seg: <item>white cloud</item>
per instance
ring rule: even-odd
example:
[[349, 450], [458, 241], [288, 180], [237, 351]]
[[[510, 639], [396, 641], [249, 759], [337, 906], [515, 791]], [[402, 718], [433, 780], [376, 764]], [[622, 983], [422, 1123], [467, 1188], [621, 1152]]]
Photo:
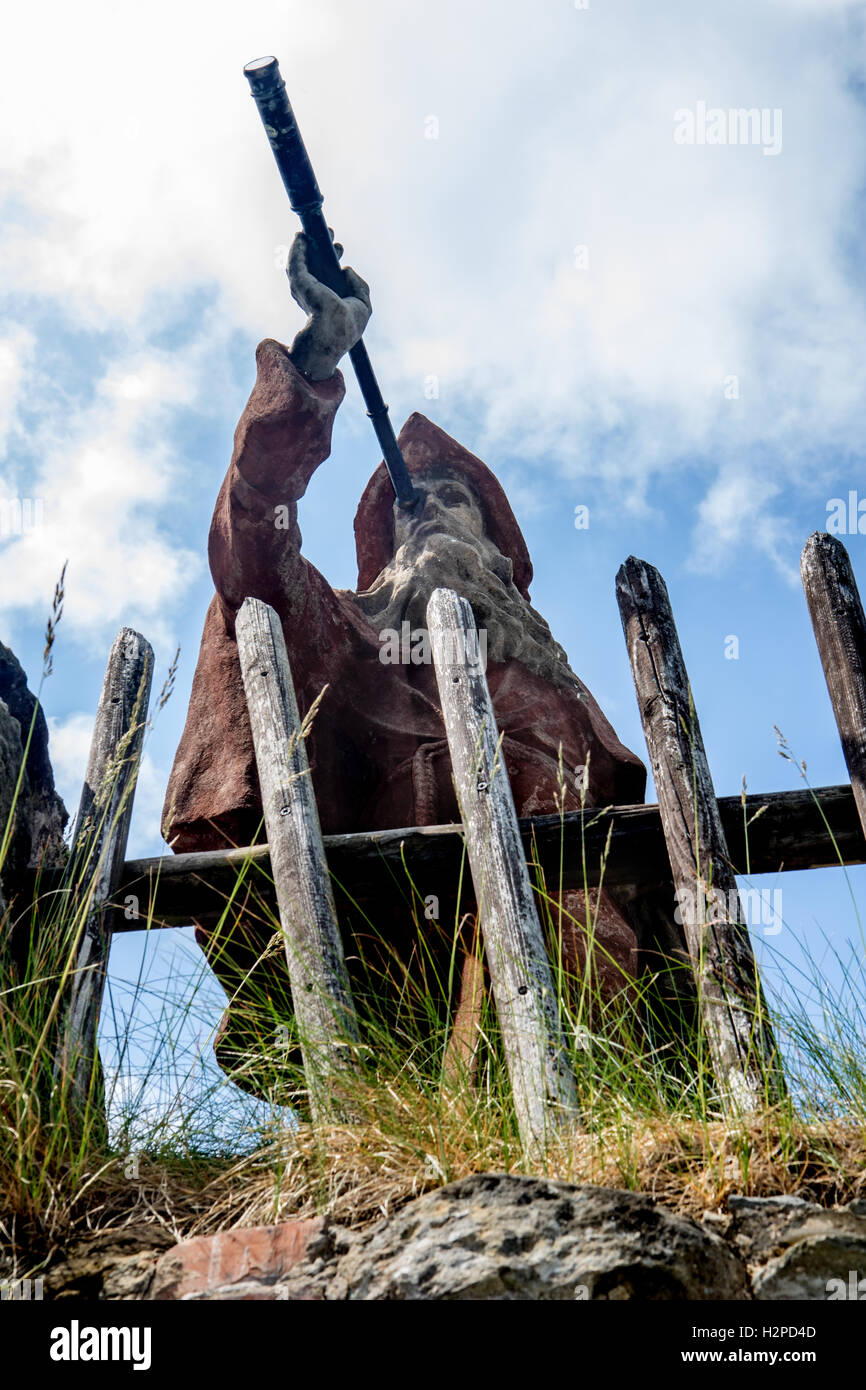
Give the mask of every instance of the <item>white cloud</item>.
[[62, 719], [48, 716], [49, 736], [49, 751], [57, 790], [61, 796], [71, 817], [75, 815], [79, 803], [88, 757], [95, 715], [96, 714], [74, 713]]
[[167, 435], [166, 404], [177, 398], [182, 375], [163, 362], [136, 357], [126, 368], [110, 372], [98, 388], [93, 405], [59, 415], [49, 412], [31, 437], [32, 455], [28, 492], [42, 501], [41, 524], [22, 527], [20, 534], [8, 536], [0, 549], [0, 613], [26, 609], [50, 595], [64, 559], [69, 561], [64, 629], [80, 637], [125, 623], [145, 625], [154, 641], [170, 642], [170, 625], [164, 617], [174, 599], [203, 568], [205, 559], [175, 542], [159, 529], [161, 520], [181, 477], [168, 440], [157, 437], [160, 421]]
[[765, 478], [731, 471], [718, 476], [699, 505], [692, 566], [696, 570], [715, 570], [728, 563], [741, 562], [745, 554], [760, 550], [770, 558], [785, 578], [794, 586], [799, 585], [799, 571], [783, 559], [782, 543], [787, 537], [786, 522], [770, 508], [780, 492], [780, 485]]
[[[768, 490], [749, 514], [775, 537], [769, 499], [824, 467], [833, 452], [860, 454], [866, 421], [866, 340], [860, 255], [853, 238], [866, 158], [866, 127], [852, 74], [863, 33], [860, 4], [742, 0], [689, 12], [673, 0], [610, 0], [582, 12], [566, 2], [533, 8], [516, 0], [446, 0], [423, 14], [389, 0], [358, 6], [349, 0], [257, 0], [247, 5], [155, 2], [141, 13], [93, 0], [83, 11], [56, 3], [15, 12], [2, 58], [3, 186], [20, 212], [3, 237], [14, 288], [58, 304], [77, 324], [122, 326], [136, 345], [102, 382], [102, 399], [61, 444], [69, 469], [40, 464], [63, 511], [63, 532], [80, 557], [69, 573], [82, 588], [77, 620], [84, 627], [131, 610], [152, 619], [182, 593], [189, 561], [159, 529], [171, 502], [171, 467], [166, 440], [143, 447], [136, 438], [144, 400], [200, 406], [215, 395], [200, 362], [189, 378], [154, 348], [167, 308], [197, 288], [212, 294], [217, 330], [207, 363], [213, 374], [224, 372], [230, 330], [289, 339], [300, 322], [274, 255], [295, 229], [240, 67], [257, 52], [277, 51], [347, 258], [372, 282], [375, 310], [368, 343], [397, 416], [424, 403], [423, 377], [440, 377], [439, 418], [470, 409], [478, 431], [471, 444], [495, 464], [506, 453], [570, 477], [594, 476], [640, 511], [656, 479], [698, 458], [713, 462], [709, 509], [752, 451], [761, 449]], [[697, 103], [783, 109], [783, 153], [769, 160], [755, 147], [684, 147], [673, 142], [675, 111]], [[0, 595], [25, 561], [44, 588], [53, 579], [59, 552], [42, 537], [24, 540], [0, 566]], [[39, 51], [39, 101], [33, 101], [33, 73], [17, 54]], [[730, 375], [740, 382], [736, 405], [723, 395]], [[439, 139], [424, 139], [429, 115], [439, 120]], [[577, 245], [588, 247], [589, 268], [575, 266]], [[696, 558], [707, 555], [698, 528]]]
[[0, 460], [5, 456], [9, 436], [18, 423], [18, 409], [25, 371], [35, 343], [33, 334], [21, 325], [8, 325], [0, 340]]
[[[77, 811], [88, 759], [96, 710], [92, 713], [74, 712], [64, 717], [48, 717], [50, 755], [57, 789], [72, 819]], [[160, 833], [161, 816], [167, 778], [166, 770], [158, 766], [145, 745], [140, 764], [133, 805], [133, 812], [126, 858], [134, 858], [163, 853], [165, 847]]]

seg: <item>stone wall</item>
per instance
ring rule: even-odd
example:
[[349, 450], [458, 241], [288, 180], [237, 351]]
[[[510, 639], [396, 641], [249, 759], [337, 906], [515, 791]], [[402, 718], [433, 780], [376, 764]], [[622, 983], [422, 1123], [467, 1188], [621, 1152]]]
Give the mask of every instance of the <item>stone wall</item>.
[[370, 1227], [351, 1231], [320, 1217], [190, 1239], [170, 1248], [130, 1252], [93, 1246], [89, 1261], [80, 1254], [49, 1272], [48, 1286], [53, 1295], [77, 1293], [106, 1299], [203, 1301], [460, 1300], [825, 1300], [852, 1296], [866, 1298], [866, 1199], [828, 1210], [797, 1197], [729, 1197], [724, 1211], [708, 1212], [700, 1222], [674, 1213], [645, 1194], [504, 1174], [479, 1174], [425, 1194]]

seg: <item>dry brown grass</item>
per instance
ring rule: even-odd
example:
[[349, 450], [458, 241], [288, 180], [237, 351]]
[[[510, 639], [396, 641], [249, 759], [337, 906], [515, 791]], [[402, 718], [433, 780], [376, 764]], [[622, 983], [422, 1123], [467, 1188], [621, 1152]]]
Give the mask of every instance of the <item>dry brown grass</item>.
[[37, 1224], [10, 1217], [0, 1220], [0, 1278], [87, 1269], [91, 1257], [163, 1248], [191, 1236], [324, 1214], [342, 1225], [360, 1227], [392, 1213], [412, 1199], [447, 1182], [479, 1172], [524, 1172], [568, 1181], [647, 1192], [674, 1211], [698, 1218], [707, 1210], [720, 1210], [729, 1195], [798, 1195], [828, 1207], [866, 1195], [865, 1137], [863, 1124], [797, 1122], [789, 1113], [735, 1125], [718, 1122], [700, 1123], [691, 1115], [650, 1116], [628, 1113], [590, 1133], [575, 1133], [552, 1148], [544, 1161], [528, 1162], [504, 1140], [508, 1131], [495, 1105], [481, 1094], [420, 1093], [388, 1083], [371, 1094], [365, 1121], [354, 1125], [282, 1128], [252, 1154], [236, 1159], [141, 1159], [137, 1176], [125, 1174], [121, 1158], [83, 1175], [73, 1195], [60, 1180], [55, 1201], [49, 1200]]
[[866, 1195], [863, 1129], [839, 1124], [795, 1127], [775, 1125], [772, 1118], [735, 1129], [720, 1123], [700, 1127], [692, 1119], [638, 1119], [591, 1134], [579, 1134], [550, 1153], [547, 1162], [524, 1163], [492, 1132], [483, 1144], [458, 1142], [477, 1132], [455, 1110], [453, 1125], [446, 1130], [432, 1123], [426, 1133], [400, 1136], [377, 1124], [288, 1131], [253, 1154], [236, 1161], [212, 1160], [208, 1165], [142, 1162], [138, 1179], [125, 1177], [120, 1163], [93, 1177], [78, 1201], [68, 1204], [63, 1225], [48, 1233], [5, 1230], [8, 1254], [16, 1246], [15, 1273], [54, 1261], [93, 1238], [129, 1232], [143, 1249], [153, 1244], [166, 1245], [196, 1235], [325, 1214], [340, 1224], [357, 1227], [369, 1224], [437, 1186], [477, 1172], [526, 1172], [567, 1181], [647, 1192], [674, 1211], [699, 1218], [705, 1211], [721, 1209], [729, 1195], [798, 1195], [828, 1207]]
[[425, 1190], [476, 1172], [527, 1172], [572, 1182], [644, 1191], [677, 1212], [695, 1216], [722, 1206], [729, 1195], [798, 1195], [828, 1207], [866, 1194], [863, 1129], [840, 1124], [796, 1127], [775, 1125], [771, 1120], [733, 1129], [720, 1123], [701, 1127], [691, 1120], [637, 1120], [627, 1128], [614, 1125], [595, 1134], [579, 1135], [555, 1149], [546, 1162], [524, 1163], [493, 1134], [485, 1146], [461, 1147], [451, 1138], [444, 1150], [432, 1125], [428, 1153], [421, 1153], [416, 1139], [399, 1141], [374, 1125], [330, 1129], [318, 1134], [305, 1127], [221, 1172], [208, 1187], [214, 1206], [195, 1221], [195, 1233], [328, 1213], [336, 1222], [361, 1226], [390, 1213]]

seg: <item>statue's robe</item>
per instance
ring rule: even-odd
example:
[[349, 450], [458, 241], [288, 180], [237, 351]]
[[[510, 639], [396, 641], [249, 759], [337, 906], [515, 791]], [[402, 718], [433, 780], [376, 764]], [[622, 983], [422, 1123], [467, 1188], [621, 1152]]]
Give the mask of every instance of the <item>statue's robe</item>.
[[[382, 641], [349, 590], [335, 590], [302, 553], [296, 510], [313, 473], [330, 454], [333, 419], [346, 390], [340, 372], [324, 382], [311, 382], [295, 368], [285, 347], [267, 339], [257, 349], [257, 381], [236, 430], [231, 463], [216, 503], [209, 537], [209, 560], [216, 592], [207, 613], [185, 727], [167, 789], [163, 825], [175, 852], [250, 844], [261, 822], [261, 802], [234, 631], [236, 613], [247, 595], [269, 603], [281, 618], [301, 715], [327, 685], [307, 746], [323, 834], [447, 823], [459, 818], [432, 664], [382, 664]], [[488, 664], [487, 675], [518, 816], [555, 813], [564, 792], [566, 811], [581, 805], [578, 770], [589, 764], [588, 805], [642, 802], [646, 775], [642, 762], [620, 742], [589, 690], [551, 684], [515, 660]], [[480, 484], [492, 536], [514, 562], [514, 581], [525, 597], [531, 570], [525, 544], [501, 488], [484, 464], [429, 421], [416, 413], [399, 435], [410, 472], [420, 473], [434, 459], [454, 464]], [[388, 560], [385, 512], [392, 500], [382, 465], [362, 498], [355, 524], [362, 587], [371, 587], [378, 566]], [[635, 937], [628, 920], [603, 892], [597, 927], [598, 941], [628, 975], [635, 969]], [[583, 895], [564, 894], [566, 912], [584, 915]], [[397, 908], [383, 905], [384, 930], [400, 935], [400, 927], [388, 924]], [[580, 958], [579, 934], [573, 934], [566, 956]], [[198, 935], [207, 950], [207, 932]]]

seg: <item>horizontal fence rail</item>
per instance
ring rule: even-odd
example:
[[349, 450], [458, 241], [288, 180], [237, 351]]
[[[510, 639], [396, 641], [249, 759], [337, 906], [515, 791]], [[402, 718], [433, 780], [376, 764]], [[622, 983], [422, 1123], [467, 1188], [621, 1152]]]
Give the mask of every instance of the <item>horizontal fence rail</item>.
[[[751, 875], [866, 863], [866, 844], [851, 785], [841, 785], [749, 796], [719, 797], [719, 809], [733, 868], [738, 874], [747, 872], [745, 821], [751, 820], [748, 831], [748, 867]], [[560, 887], [560, 855], [563, 844], [562, 888], [583, 888], [585, 859], [587, 884], [598, 885], [601, 859], [609, 831], [611, 836], [603, 883], [627, 894], [670, 881], [670, 867], [657, 804], [639, 804], [520, 819], [519, 824], [527, 858], [536, 856], [552, 890]], [[163, 856], [126, 861], [114, 902], [119, 906], [111, 926], [116, 931], [142, 930], [142, 919], [152, 913], [152, 925], [168, 927], [215, 921], [223, 909], [245, 861], [249, 860], [258, 887], [266, 896], [270, 871], [269, 846], [263, 843], [252, 847]], [[337, 883], [348, 885], [359, 903], [370, 902], [397, 881], [405, 885], [407, 867], [416, 882], [459, 874], [464, 849], [461, 825], [445, 825], [323, 836], [329, 870]], [[38, 892], [50, 892], [60, 882], [60, 872], [42, 871]], [[134, 916], [127, 899], [137, 899]]]

